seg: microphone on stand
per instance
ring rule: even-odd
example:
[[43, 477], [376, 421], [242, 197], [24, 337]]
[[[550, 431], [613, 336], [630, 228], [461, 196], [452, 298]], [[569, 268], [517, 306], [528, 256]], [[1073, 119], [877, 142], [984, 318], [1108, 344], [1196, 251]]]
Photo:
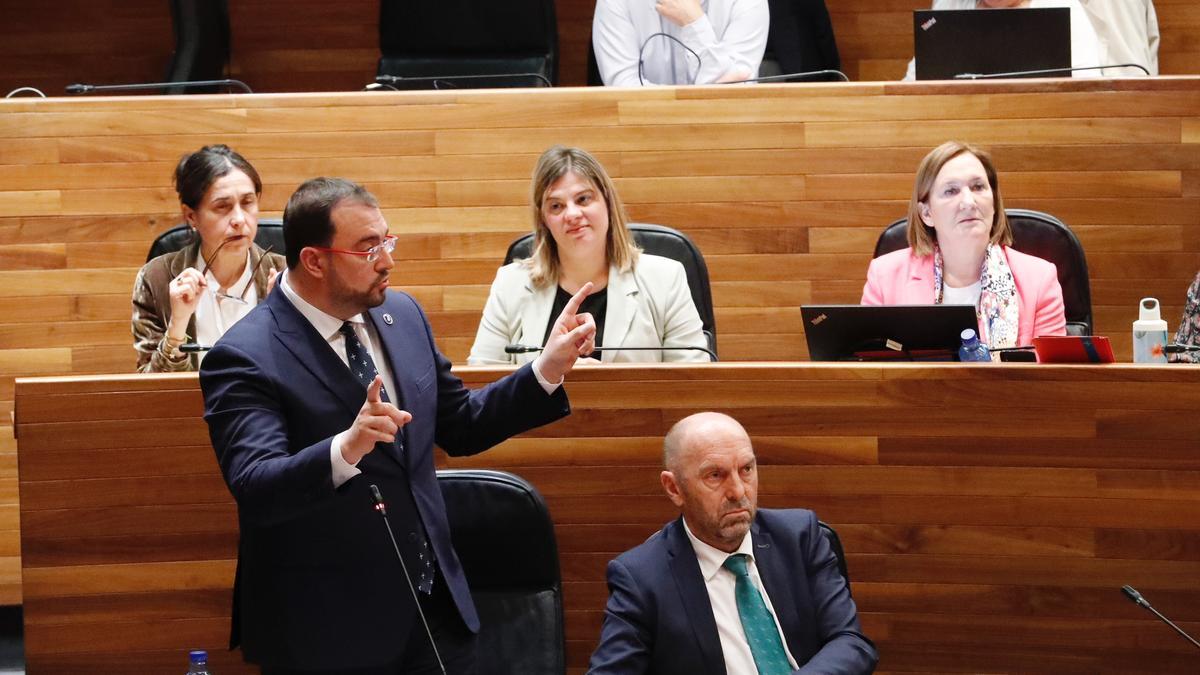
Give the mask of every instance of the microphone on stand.
[[431, 82], [436, 90], [437, 83], [443, 81], [451, 83], [455, 81], [490, 80], [501, 82], [518, 78], [526, 78], [537, 81], [540, 87], [553, 88], [553, 84], [547, 77], [539, 73], [532, 72], [518, 73], [480, 74], [458, 75], [424, 76], [406, 76], [378, 75], [374, 78], [376, 83], [392, 86], [405, 83]]
[[393, 532], [387, 514], [387, 509], [380, 490], [375, 484], [370, 484], [369, 489], [374, 505], [375, 510], [380, 513], [397, 557], [400, 563], [404, 578], [412, 596], [422, 625], [427, 635], [442, 675], [447, 673], [435, 641], [419, 600], [417, 593]]
[[[639, 347], [597, 347], [593, 351], [597, 352], [612, 351], [701, 351], [709, 355], [712, 362], [718, 361], [717, 355], [708, 348], [696, 346], [673, 346]], [[504, 349], [506, 354], [515, 354], [539, 352], [543, 351], [543, 347], [519, 344], [507, 344]]]
[[1188, 345], [1177, 343], [1165, 345], [1164, 352], [1168, 354], [1173, 354], [1195, 352], [1200, 352], [1200, 345]]
[[1200, 643], [1158, 611], [1147, 601], [1143, 597], [1136, 589], [1129, 585], [1124, 585], [1121, 590], [1124, 595], [1137, 605], [1151, 612], [1157, 617], [1198, 648], [1200, 648]]
[[1134, 63], [1122, 63], [1096, 66], [1061, 68], [986, 74], [976, 73], [962, 73], [955, 75], [953, 79], [964, 79], [968, 80], [1010, 78], [1043, 75], [1052, 75], [1092, 70], [1102, 70], [1108, 68], [1118, 68], [1129, 67], [1141, 69], [1148, 77], [1152, 75], [1144, 66]]
[[253, 93], [250, 87], [240, 80], [230, 79], [209, 80], [125, 84], [105, 85], [97, 85], [78, 83], [68, 85], [64, 88], [68, 94], [84, 94], [94, 92], [125, 91], [135, 91], [159, 89], [166, 89], [174, 87], [188, 88], [193, 87], [213, 87], [217, 86], [236, 87], [241, 89], [246, 93]]
[[842, 71], [831, 69], [822, 70], [788, 73], [761, 77], [731, 82], [723, 82], [719, 84], [739, 84], [755, 82], [789, 82], [794, 78], [800, 81], [806, 81], [810, 80], [821, 81], [826, 77], [832, 75], [837, 76], [838, 80], [849, 83], [849, 79]]

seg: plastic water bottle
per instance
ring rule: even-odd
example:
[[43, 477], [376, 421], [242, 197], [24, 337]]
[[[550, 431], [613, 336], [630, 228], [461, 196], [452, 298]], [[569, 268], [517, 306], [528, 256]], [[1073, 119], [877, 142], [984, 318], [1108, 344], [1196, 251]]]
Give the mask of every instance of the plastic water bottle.
[[992, 362], [988, 348], [983, 344], [979, 340], [974, 329], [967, 328], [963, 330], [960, 335], [962, 343], [959, 352], [959, 360], [962, 362]]
[[211, 675], [207, 665], [207, 652], [204, 650], [192, 650], [189, 653], [190, 664], [186, 675]]
[[1167, 322], [1161, 319], [1159, 304], [1156, 298], [1143, 298], [1139, 304], [1139, 319], [1133, 323], [1132, 329], [1133, 341], [1133, 354], [1135, 363], [1167, 363], [1167, 358], [1164, 347], [1168, 342], [1168, 329]]

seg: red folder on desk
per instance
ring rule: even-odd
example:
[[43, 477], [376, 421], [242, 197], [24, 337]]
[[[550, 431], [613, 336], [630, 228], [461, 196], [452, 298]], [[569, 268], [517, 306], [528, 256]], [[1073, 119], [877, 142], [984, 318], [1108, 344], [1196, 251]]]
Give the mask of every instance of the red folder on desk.
[[1033, 339], [1038, 361], [1042, 363], [1113, 363], [1115, 360], [1109, 340], [1106, 336], [1041, 336]]

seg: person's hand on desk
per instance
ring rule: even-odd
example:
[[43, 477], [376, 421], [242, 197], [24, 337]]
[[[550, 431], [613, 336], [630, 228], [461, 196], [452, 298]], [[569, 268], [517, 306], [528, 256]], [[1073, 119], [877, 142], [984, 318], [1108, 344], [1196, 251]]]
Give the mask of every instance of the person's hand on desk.
[[382, 378], [377, 375], [367, 389], [367, 397], [356, 418], [344, 437], [340, 449], [343, 458], [351, 465], [355, 465], [366, 455], [370, 453], [378, 442], [393, 443], [397, 432], [413, 418], [409, 412], [396, 408], [392, 403], [381, 400]]
[[655, 8], [658, 13], [680, 27], [686, 26], [701, 18], [704, 14], [699, 0], [657, 0]]
[[720, 76], [715, 82], [719, 84], [743, 82], [750, 78], [751, 76], [749, 72], [744, 70], [734, 70]]
[[588, 313], [577, 313], [582, 302], [590, 294], [593, 287], [592, 282], [583, 285], [568, 302], [554, 324], [543, 350], [535, 362], [536, 369], [546, 381], [553, 383], [561, 381], [574, 366], [579, 357], [589, 354], [594, 350], [596, 327], [594, 318]]

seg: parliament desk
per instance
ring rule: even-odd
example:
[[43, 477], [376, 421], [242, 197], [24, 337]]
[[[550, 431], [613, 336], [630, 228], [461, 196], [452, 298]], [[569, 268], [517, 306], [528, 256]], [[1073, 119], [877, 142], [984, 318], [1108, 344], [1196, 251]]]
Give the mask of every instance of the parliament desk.
[[[264, 179], [262, 215], [277, 218], [294, 186], [315, 175], [340, 175], [363, 182], [377, 195], [398, 245], [392, 283], [412, 293], [427, 311], [441, 349], [456, 362], [465, 361], [496, 269], [510, 241], [530, 229], [529, 176], [538, 155], [554, 142], [581, 146], [595, 153], [613, 176], [632, 220], [675, 226], [697, 242], [709, 264], [721, 357], [728, 361], [793, 361], [807, 358], [799, 304], [858, 302], [874, 242], [882, 228], [905, 212], [916, 166], [926, 151], [952, 136], [980, 144], [996, 156], [1006, 206], [1053, 212], [1073, 228], [1087, 251], [1096, 334], [1113, 336], [1118, 358], [1129, 360], [1129, 327], [1140, 297], [1159, 297], [1172, 330], [1178, 324], [1186, 288], [1200, 267], [1200, 76], [1150, 79], [923, 83], [865, 82], [837, 84], [534, 90], [0, 99], [0, 605], [21, 603], [15, 442], [8, 421], [17, 377], [84, 375], [133, 371], [135, 361], [129, 322], [132, 283], [154, 236], [179, 222], [179, 206], [169, 178], [179, 156], [208, 143], [226, 142], [250, 159]], [[870, 3], [897, 7], [908, 0]]]
[[[1190, 632], [1200, 628], [1200, 366], [874, 365], [783, 363], [579, 368], [568, 378], [573, 415], [472, 458], [439, 459], [442, 467], [487, 467], [512, 471], [530, 480], [545, 496], [556, 524], [563, 573], [569, 665], [581, 673], [598, 636], [606, 595], [604, 567], [612, 557], [644, 540], [675, 514], [658, 483], [661, 438], [673, 422], [697, 410], [724, 410], [746, 424], [760, 459], [760, 506], [812, 508], [841, 533], [864, 629], [881, 652], [880, 672], [1195, 673], [1196, 650], [1119, 593], [1129, 583]], [[208, 648], [220, 673], [250, 672], [225, 650], [237, 536], [236, 512], [209, 445], [195, 375], [111, 375], [21, 379], [15, 384], [27, 659], [32, 673], [168, 672], [184, 662], [186, 648]], [[493, 381], [504, 369], [463, 367], [457, 371], [473, 387]]]

